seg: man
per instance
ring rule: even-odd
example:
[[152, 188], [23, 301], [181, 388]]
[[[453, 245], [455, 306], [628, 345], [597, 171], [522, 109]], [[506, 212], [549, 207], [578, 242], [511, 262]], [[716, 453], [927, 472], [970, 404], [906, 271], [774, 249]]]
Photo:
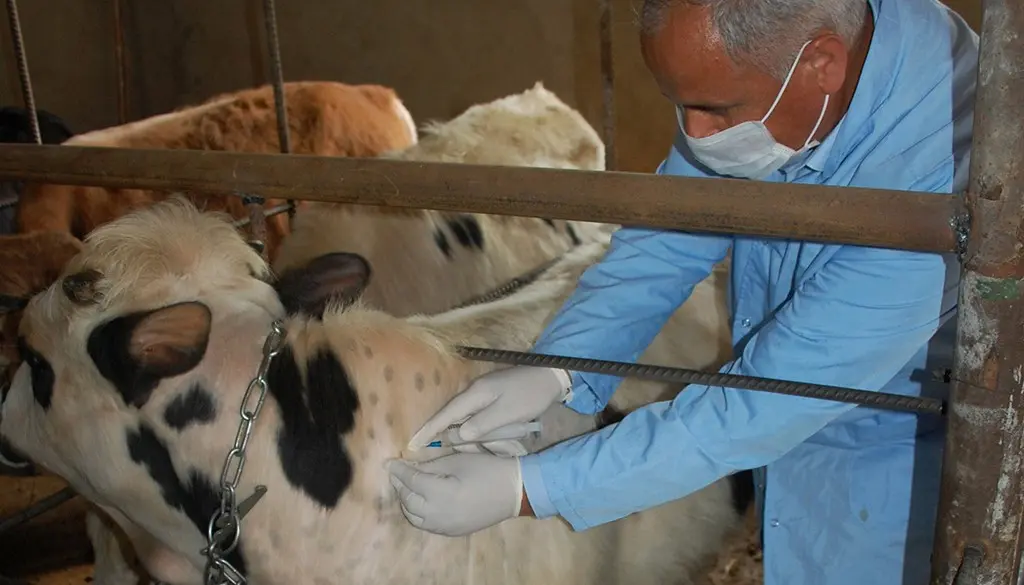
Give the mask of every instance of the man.
[[[415, 525], [438, 534], [465, 535], [516, 515], [561, 516], [578, 531], [685, 496], [739, 470], [753, 469], [763, 526], [765, 581], [768, 585], [925, 584], [928, 580], [943, 437], [940, 420], [828, 401], [691, 384], [672, 401], [652, 404], [597, 432], [518, 459], [463, 452], [413, 466], [397, 460], [389, 466], [407, 518]], [[661, 91], [676, 105], [681, 129], [658, 174], [924, 191], [942, 196], [965, 189], [971, 136], [978, 37], [938, 0], [646, 0], [643, 9], [642, 52]], [[735, 356], [722, 372], [919, 395], [945, 392], [932, 372], [951, 365], [958, 266], [953, 256], [888, 249], [627, 228], [619, 229], [605, 258], [582, 275], [577, 289], [535, 344], [535, 352], [634, 361], [692, 289], [732, 250], [731, 305]], [[459, 436], [469, 441], [500, 427], [531, 420], [559, 399], [578, 412], [602, 410], [620, 380], [604, 376], [517, 367], [482, 376], [430, 420], [410, 443], [422, 446], [446, 426], [466, 419]]]

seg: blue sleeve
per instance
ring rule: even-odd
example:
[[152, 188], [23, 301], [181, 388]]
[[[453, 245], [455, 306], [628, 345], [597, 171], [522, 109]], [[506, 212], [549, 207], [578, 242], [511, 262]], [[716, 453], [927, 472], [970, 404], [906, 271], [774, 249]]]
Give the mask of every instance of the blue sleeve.
[[[536, 516], [561, 515], [578, 531], [686, 496], [736, 471], [767, 466], [855, 405], [829, 401], [691, 384], [672, 401], [655, 403], [632, 412], [619, 423], [522, 458], [523, 482]], [[793, 296], [748, 342], [741, 355], [721, 369], [730, 373], [877, 390], [890, 380], [932, 336], [940, 324], [946, 271], [943, 255], [898, 250], [842, 246], [819, 272], [798, 287]], [[950, 164], [929, 177], [931, 184], [918, 184], [910, 189], [925, 191], [950, 190]]]
[[[634, 362], [653, 340], [669, 317], [689, 296], [696, 285], [709, 275], [714, 265], [724, 258], [733, 240], [732, 235], [720, 236], [648, 229], [623, 227], [613, 234], [611, 244], [603, 259], [582, 274], [574, 291], [539, 337], [533, 348], [533, 352], [586, 358]], [[603, 410], [622, 378], [614, 376], [572, 372], [574, 398], [567, 405], [580, 413], [595, 413]], [[701, 172], [688, 165], [674, 149], [657, 170], [658, 174], [699, 176]]]

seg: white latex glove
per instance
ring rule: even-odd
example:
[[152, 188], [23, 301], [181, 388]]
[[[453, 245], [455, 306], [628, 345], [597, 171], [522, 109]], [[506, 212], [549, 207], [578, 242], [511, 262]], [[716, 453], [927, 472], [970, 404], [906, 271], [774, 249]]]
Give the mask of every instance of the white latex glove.
[[571, 398], [571, 377], [563, 370], [522, 366], [518, 366], [490, 372], [476, 379], [462, 392], [451, 400], [421, 427], [409, 442], [409, 448], [414, 450], [423, 448], [449, 426], [465, 421], [457, 433], [463, 441], [473, 441], [498, 429], [514, 423], [524, 423], [536, 419], [557, 401], [565, 402]]
[[463, 536], [478, 531], [519, 515], [523, 491], [519, 458], [507, 458], [484, 454], [457, 453], [426, 462], [411, 463], [400, 460], [392, 460], [387, 467], [392, 485], [397, 491], [404, 515], [413, 526], [432, 533], [449, 536]]

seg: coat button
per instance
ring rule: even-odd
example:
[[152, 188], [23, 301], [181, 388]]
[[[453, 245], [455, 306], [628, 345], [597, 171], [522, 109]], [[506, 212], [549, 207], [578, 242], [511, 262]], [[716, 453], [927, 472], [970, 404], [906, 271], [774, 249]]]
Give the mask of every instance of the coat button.
[[747, 328], [749, 328], [751, 324], [751, 320], [748, 318], [744, 318], [741, 323], [742, 327]]
[[772, 519], [770, 522], [770, 526], [774, 528], [774, 527], [778, 527], [780, 523], [777, 519]]

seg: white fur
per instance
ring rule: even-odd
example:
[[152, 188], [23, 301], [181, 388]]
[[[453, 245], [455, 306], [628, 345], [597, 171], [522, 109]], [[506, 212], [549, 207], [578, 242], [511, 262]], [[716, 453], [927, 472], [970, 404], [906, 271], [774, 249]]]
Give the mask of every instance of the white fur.
[[[291, 234], [285, 238], [273, 266], [279, 273], [326, 253], [347, 250], [365, 256], [373, 268], [374, 276], [363, 297], [365, 303], [397, 315], [438, 312], [485, 293], [552, 260], [573, 246], [570, 229], [581, 242], [606, 241], [615, 226], [575, 221], [546, 222], [538, 218], [412, 210], [310, 202], [296, 213]], [[383, 156], [394, 160], [594, 170], [604, 170], [604, 146], [598, 134], [579, 113], [563, 102], [539, 82], [528, 90], [472, 107], [450, 121], [427, 123], [417, 144]], [[483, 248], [460, 245], [458, 235], [449, 221], [475, 220], [483, 239]], [[440, 233], [451, 249], [448, 257], [435, 241]]]
[[393, 103], [393, 108], [395, 115], [406, 124], [409, 134], [411, 145], [415, 145], [418, 140], [418, 131], [413, 116], [401, 99], [396, 96]]
[[[239, 494], [247, 497], [258, 482], [270, 489], [244, 521], [242, 545], [252, 584], [328, 583], [402, 585], [414, 582], [476, 585], [538, 583], [581, 584], [691, 583], [713, 558], [725, 537], [739, 524], [727, 482], [720, 481], [688, 497], [578, 534], [559, 520], [514, 519], [466, 538], [443, 538], [412, 528], [401, 515], [383, 467], [386, 460], [398, 456], [411, 434], [437, 408], [493, 364], [464, 361], [453, 352], [453, 343], [526, 349], [574, 286], [581, 271], [601, 257], [606, 245], [598, 242], [578, 248], [539, 280], [507, 299], [436, 316], [401, 319], [359, 306], [326, 315], [323, 323], [295, 317], [285, 320], [290, 345], [299, 357], [326, 347], [344, 364], [360, 402], [354, 429], [343, 437], [355, 474], [337, 507], [326, 511], [287, 481], [275, 448], [281, 410], [269, 396], [251, 436]], [[168, 583], [195, 584], [203, 564], [204, 534], [181, 512], [169, 507], [146, 469], [130, 459], [124, 434], [146, 425], [166, 444], [179, 479], [194, 470], [215, 484], [238, 425], [237, 405], [259, 362], [262, 342], [272, 319], [282, 317], [282, 308], [270, 286], [250, 274], [266, 274], [261, 260], [221, 216], [200, 213], [182, 200], [172, 200], [115, 220], [92, 233], [83, 252], [68, 265], [67, 274], [91, 267], [105, 275], [97, 289], [104, 295], [96, 305], [73, 306], [62, 293], [59, 282], [31, 301], [22, 323], [29, 344], [51, 362], [57, 381], [50, 408], [44, 412], [33, 399], [29, 366], [21, 367], [1, 411], [0, 433], [36, 461], [65, 478], [84, 497], [104, 507], [132, 539], [148, 572]], [[119, 314], [198, 299], [212, 310], [213, 323], [205, 358], [192, 372], [162, 381], [142, 408], [125, 406], [111, 385], [98, 374], [84, 346], [96, 325]], [[215, 388], [219, 414], [213, 422], [177, 432], [163, 422], [165, 406], [197, 382]], [[558, 406], [544, 415], [546, 434], [534, 449], [593, 428], [596, 421]], [[685, 326], [668, 333], [677, 342], [709, 342]], [[698, 287], [717, 288], [713, 277]]]

